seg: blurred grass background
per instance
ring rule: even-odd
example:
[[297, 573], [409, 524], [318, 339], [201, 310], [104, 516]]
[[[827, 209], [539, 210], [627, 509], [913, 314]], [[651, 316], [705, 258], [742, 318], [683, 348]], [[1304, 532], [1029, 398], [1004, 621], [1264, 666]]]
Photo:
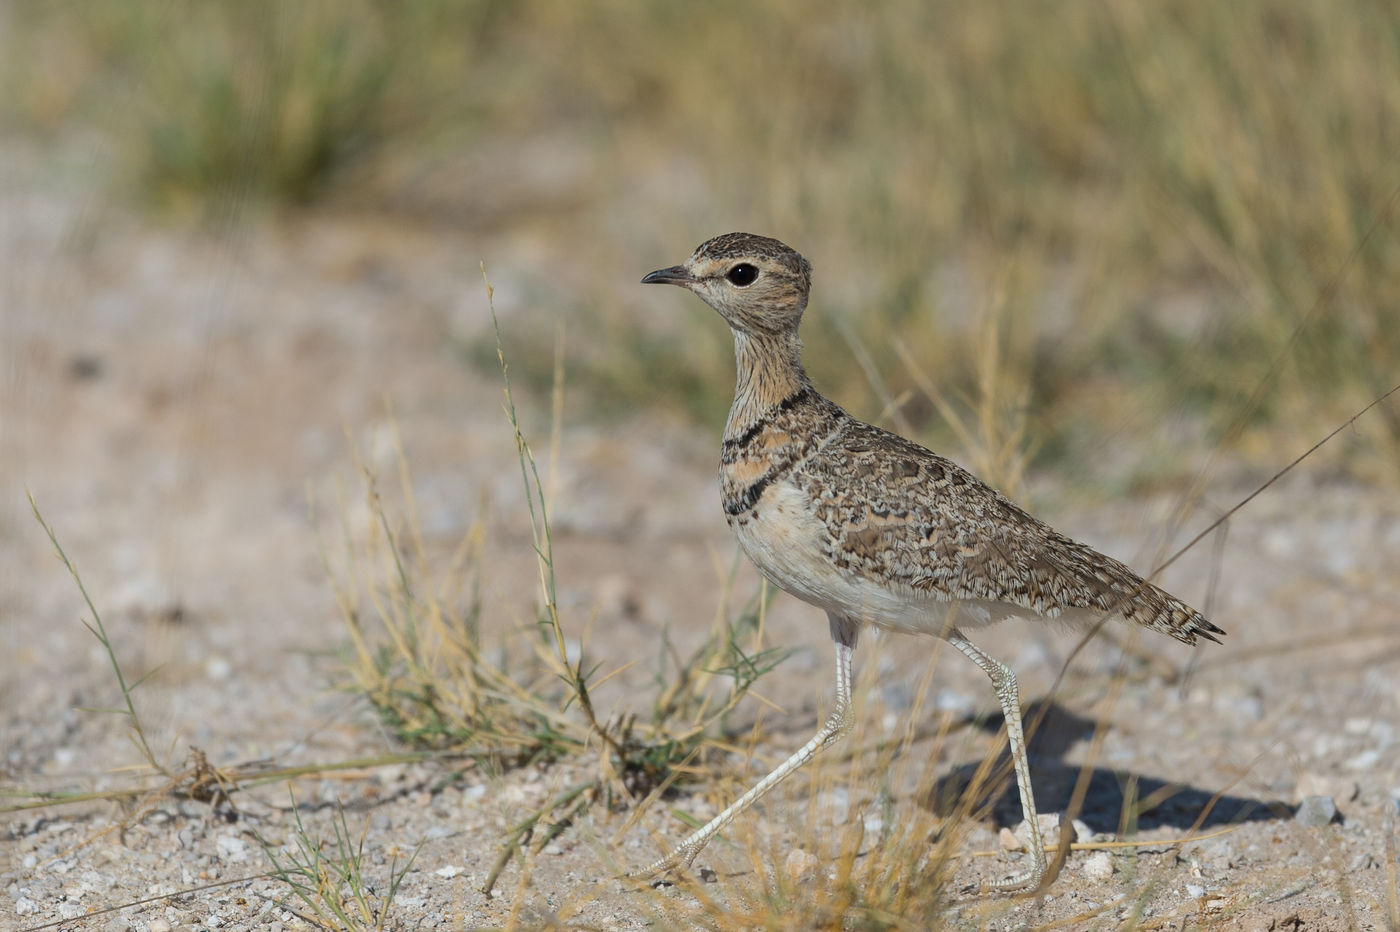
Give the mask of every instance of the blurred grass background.
[[[1275, 468], [1400, 379], [1400, 253], [1393, 200], [1400, 181], [1400, 7], [1377, 0], [1332, 4], [1295, 0], [889, 2], [872, 7], [833, 0], [710, 3], [463, 0], [248, 0], [240, 3], [76, 0], [0, 6], [3, 132], [52, 147], [95, 145], [114, 193], [169, 221], [283, 211], [354, 212], [476, 233], [489, 262], [503, 243], [528, 242], [529, 313], [508, 322], [507, 352], [524, 375], [550, 379], [557, 321], [565, 321], [570, 385], [589, 400], [572, 417], [614, 415], [641, 407], [719, 422], [733, 387], [728, 332], [695, 302], [635, 286], [648, 269], [681, 261], [701, 239], [737, 228], [781, 237], [813, 259], [818, 279], [804, 333], [817, 383], [861, 416], [880, 415], [1015, 487], [1023, 459], [1105, 494], [1191, 475], [1218, 442], [1249, 471]], [[1328, 463], [1370, 479], [1396, 479], [1400, 410], [1393, 404], [1342, 438]], [[495, 363], [493, 348], [466, 346], [462, 357]]]

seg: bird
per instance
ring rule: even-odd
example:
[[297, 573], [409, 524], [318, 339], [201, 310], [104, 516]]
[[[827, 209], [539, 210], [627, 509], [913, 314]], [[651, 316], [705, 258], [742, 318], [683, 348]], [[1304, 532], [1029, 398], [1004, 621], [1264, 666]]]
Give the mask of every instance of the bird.
[[707, 842], [756, 801], [852, 729], [852, 655], [864, 627], [940, 637], [975, 663], [990, 679], [1001, 708], [1029, 839], [1025, 870], [987, 885], [993, 893], [1038, 891], [1048, 866], [1033, 797], [1015, 673], [969, 641], [963, 632], [1014, 617], [1090, 623], [1112, 614], [1190, 645], [1226, 633], [1193, 608], [1107, 555], [1054, 530], [951, 460], [897, 434], [863, 422], [820, 394], [803, 368], [798, 331], [811, 291], [812, 267], [802, 255], [776, 238], [733, 232], [704, 241], [682, 264], [647, 273], [641, 283], [674, 285], [691, 291], [718, 313], [733, 331], [737, 384], [722, 439], [719, 478], [724, 515], [746, 556], [772, 585], [825, 612], [836, 653], [835, 708], [811, 740], [700, 829], [637, 874], [652, 878], [690, 865]]

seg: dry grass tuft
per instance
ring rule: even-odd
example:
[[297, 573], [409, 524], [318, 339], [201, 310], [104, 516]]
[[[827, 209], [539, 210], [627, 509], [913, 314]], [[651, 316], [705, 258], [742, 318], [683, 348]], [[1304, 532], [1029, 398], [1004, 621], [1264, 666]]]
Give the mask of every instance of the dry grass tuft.
[[341, 495], [339, 509], [344, 552], [339, 570], [326, 561], [353, 649], [347, 666], [352, 690], [364, 695], [397, 737], [411, 747], [430, 749], [495, 769], [519, 767], [598, 751], [600, 774], [557, 795], [511, 828], [483, 889], [492, 890], [503, 868], [528, 846], [539, 851], [599, 799], [610, 805], [658, 793], [684, 775], [704, 772], [701, 763], [725, 746], [724, 731], [730, 714], [757, 681], [779, 663], [786, 653], [761, 647], [761, 599], [735, 618], [718, 617], [709, 637], [687, 657], [666, 650], [658, 667], [650, 719], [599, 714], [591, 695], [597, 684], [620, 672], [590, 665], [588, 646], [559, 613], [547, 495], [532, 450], [518, 423], [504, 351], [498, 349], [508, 420], [514, 433], [538, 570], [539, 608], [532, 626], [518, 630], [490, 651], [482, 642], [476, 574], [485, 537], [479, 525], [469, 529], [438, 578], [431, 576], [433, 561], [417, 520], [412, 479], [401, 446], [397, 458], [404, 513], [394, 517], [379, 494], [377, 477], [360, 462], [364, 499], [357, 510]]

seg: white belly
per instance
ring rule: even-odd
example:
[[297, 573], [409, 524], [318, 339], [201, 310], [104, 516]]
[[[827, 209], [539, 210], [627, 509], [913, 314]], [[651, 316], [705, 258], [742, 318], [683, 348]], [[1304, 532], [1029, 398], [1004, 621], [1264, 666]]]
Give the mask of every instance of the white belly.
[[931, 592], [919, 591], [900, 584], [873, 579], [838, 568], [828, 555], [831, 535], [807, 509], [805, 494], [784, 481], [771, 488], [757, 508], [757, 515], [733, 527], [742, 549], [770, 582], [798, 598], [835, 615], [897, 631], [941, 635], [954, 626], [973, 628], [1028, 614], [1026, 610], [1007, 603], [979, 601], [951, 601]]

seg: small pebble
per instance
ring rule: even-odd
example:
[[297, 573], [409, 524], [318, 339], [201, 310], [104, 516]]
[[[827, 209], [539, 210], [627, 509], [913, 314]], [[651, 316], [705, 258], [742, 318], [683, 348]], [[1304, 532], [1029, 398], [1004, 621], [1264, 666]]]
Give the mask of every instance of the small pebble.
[[225, 834], [217, 837], [216, 842], [216, 849], [220, 857], [231, 862], [240, 862], [247, 858], [249, 851], [249, 844], [243, 839], [235, 835]]
[[952, 689], [941, 689], [935, 698], [934, 703], [936, 711], [947, 712], [963, 718], [971, 717], [976, 709], [976, 701], [970, 696]]
[[147, 922], [147, 932], [171, 932], [172, 926], [170, 922], [162, 918], [156, 918]]
[[1107, 851], [1098, 851], [1090, 854], [1083, 864], [1082, 873], [1087, 879], [1102, 881], [1110, 879], [1113, 873], [1113, 865], [1111, 857]]
[[901, 680], [893, 680], [880, 687], [879, 692], [881, 700], [890, 712], [894, 713], [896, 724], [901, 721], [897, 713], [907, 712], [911, 708], [913, 701], [913, 696], [908, 684]]
[[1298, 535], [1279, 529], [1268, 531], [1263, 537], [1262, 544], [1267, 553], [1276, 558], [1289, 557], [1296, 553], [1298, 546]]
[[844, 787], [835, 787], [821, 795], [820, 804], [826, 811], [831, 813], [830, 819], [834, 822], [844, 821], [850, 810], [850, 797], [849, 790]]
[[1325, 826], [1331, 823], [1338, 815], [1337, 805], [1331, 796], [1308, 796], [1301, 801], [1295, 813], [1294, 820], [1303, 827], [1316, 828]]
[[1372, 748], [1361, 752], [1347, 762], [1347, 767], [1352, 770], [1368, 770], [1374, 767], [1379, 761], [1381, 757], [1381, 752], [1376, 749]]
[[1370, 869], [1381, 866], [1374, 856], [1371, 852], [1363, 852], [1353, 859], [1349, 867], [1349, 871], [1354, 873], [1358, 871]]
[[1264, 712], [1264, 707], [1260, 697], [1249, 695], [1241, 698], [1236, 704], [1234, 711], [1236, 715], [1242, 719], [1253, 721], [1263, 720]]
[[[1060, 842], [1059, 815], [1051, 813], [1044, 813], [1039, 815], [1037, 820], [1042, 838], [1043, 845], [1047, 850], [1057, 848]], [[1029, 824], [1023, 819], [1015, 829], [1014, 834], [1023, 849], [1028, 847], [1029, 841]], [[1072, 822], [1070, 825], [1071, 843], [1077, 840], [1076, 832], [1077, 828]]]
[[818, 858], [803, 849], [797, 848], [790, 852], [785, 861], [784, 868], [790, 880], [796, 884], [808, 883], [815, 878], [816, 872], [819, 862]]
[[1202, 898], [1205, 894], [1205, 886], [1197, 884], [1186, 884], [1185, 889], [1189, 898], [1196, 899]]

